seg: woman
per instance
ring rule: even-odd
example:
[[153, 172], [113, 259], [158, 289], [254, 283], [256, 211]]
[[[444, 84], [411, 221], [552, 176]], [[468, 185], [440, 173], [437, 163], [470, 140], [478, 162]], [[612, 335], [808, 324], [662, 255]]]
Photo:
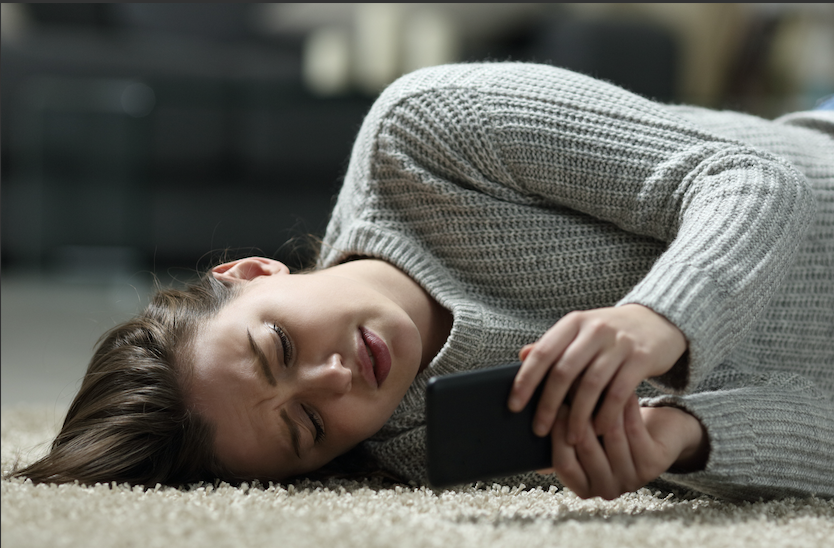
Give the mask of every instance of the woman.
[[773, 122], [742, 114], [656, 104], [603, 82], [552, 67], [513, 63], [445, 66], [422, 70], [400, 79], [381, 95], [362, 125], [314, 273], [294, 274], [270, 258], [249, 258], [217, 266], [194, 289], [160, 293], [142, 317], [112, 331], [99, 348], [49, 457], [18, 473], [40, 481], [126, 481], [143, 484], [187, 482], [211, 477], [281, 479], [318, 469], [341, 454], [358, 455], [380, 469], [410, 481], [424, 478], [424, 388], [430, 376], [524, 360], [507, 405], [520, 410], [540, 382], [547, 383], [532, 428], [553, 441], [555, 476], [581, 496], [615, 497], [655, 479], [729, 498], [818, 494], [834, 497], [834, 197], [834, 118], [828, 113], [798, 113]]

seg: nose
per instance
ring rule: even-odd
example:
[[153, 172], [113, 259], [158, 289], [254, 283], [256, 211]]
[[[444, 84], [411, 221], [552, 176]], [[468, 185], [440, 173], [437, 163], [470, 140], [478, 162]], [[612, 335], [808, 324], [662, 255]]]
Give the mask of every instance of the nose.
[[324, 362], [319, 365], [307, 369], [305, 377], [307, 388], [318, 393], [327, 393], [341, 395], [348, 393], [351, 389], [352, 385], [352, 371], [344, 365], [342, 358], [339, 354], [335, 353], [328, 357]]

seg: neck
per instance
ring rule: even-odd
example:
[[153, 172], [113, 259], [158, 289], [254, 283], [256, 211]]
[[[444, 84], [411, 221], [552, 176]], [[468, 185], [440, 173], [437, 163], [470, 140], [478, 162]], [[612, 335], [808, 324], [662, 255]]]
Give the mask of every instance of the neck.
[[382, 260], [370, 259], [360, 259], [339, 265], [333, 268], [359, 275], [364, 282], [372, 284], [378, 291], [384, 294], [401, 307], [411, 318], [421, 335], [422, 355], [420, 371], [424, 370], [427, 365], [437, 354], [448, 338], [452, 325], [453, 318], [451, 312], [443, 307], [409, 276], [396, 267]]

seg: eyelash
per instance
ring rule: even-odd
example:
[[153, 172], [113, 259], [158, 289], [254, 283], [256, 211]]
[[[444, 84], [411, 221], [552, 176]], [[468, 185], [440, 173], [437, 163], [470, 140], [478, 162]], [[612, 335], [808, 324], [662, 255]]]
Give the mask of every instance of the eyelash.
[[306, 406], [302, 406], [304, 410], [307, 414], [310, 419], [313, 423], [316, 431], [315, 443], [319, 443], [324, 439], [325, 435], [324, 429], [320, 419], [317, 415], [309, 411]]
[[[271, 329], [276, 333], [281, 341], [284, 352], [284, 361], [285, 365], [288, 365], [292, 354], [292, 344], [289, 338], [283, 330], [276, 324], [270, 324]], [[314, 413], [303, 406], [304, 411], [308, 416], [313, 424], [316, 431], [315, 444], [320, 442], [326, 437], [321, 419]]]
[[276, 333], [281, 341], [284, 354], [283, 356], [285, 365], [288, 365], [292, 354], [292, 346], [291, 342], [289, 338], [286, 334], [279, 326], [275, 324], [271, 324], [270, 326], [272, 330]]

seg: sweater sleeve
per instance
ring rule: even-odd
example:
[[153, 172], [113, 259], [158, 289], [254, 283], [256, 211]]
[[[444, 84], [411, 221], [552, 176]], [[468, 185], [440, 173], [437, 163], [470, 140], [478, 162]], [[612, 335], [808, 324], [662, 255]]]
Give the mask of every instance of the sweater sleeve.
[[382, 98], [384, 134], [403, 141], [399, 148], [426, 170], [464, 188], [490, 194], [498, 199], [551, 208], [567, 207], [613, 224], [628, 232], [653, 237], [668, 246], [644, 278], [618, 304], [640, 303], [663, 315], [679, 327], [688, 340], [688, 357], [656, 382], [662, 389], [683, 393], [693, 388], [727, 356], [759, 315], [785, 275], [814, 212], [814, 198], [803, 175], [784, 160], [763, 151], [703, 131], [676, 117], [669, 109], [609, 84], [553, 67], [521, 64], [498, 64], [422, 70], [394, 85]]
[[661, 477], [666, 481], [724, 498], [743, 500], [813, 494], [834, 498], [834, 476], [832, 472], [831, 456], [834, 452], [834, 401], [806, 379], [798, 375], [784, 374], [756, 375], [739, 371], [724, 363], [713, 371], [705, 384], [715, 386], [716, 390], [705, 390], [685, 395], [668, 395], [641, 401], [642, 406], [674, 406], [685, 410], [700, 420], [708, 432], [710, 452], [705, 469], [694, 473], [668, 472]]

